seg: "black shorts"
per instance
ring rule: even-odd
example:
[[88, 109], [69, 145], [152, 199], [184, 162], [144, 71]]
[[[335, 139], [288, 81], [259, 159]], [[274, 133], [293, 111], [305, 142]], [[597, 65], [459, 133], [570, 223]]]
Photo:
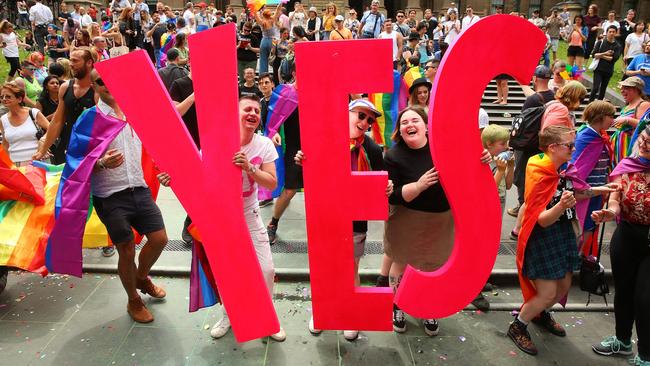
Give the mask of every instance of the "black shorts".
[[581, 46], [569, 46], [567, 52], [567, 56], [572, 57], [583, 57], [585, 56], [585, 52], [583, 47]]
[[104, 199], [93, 195], [93, 204], [98, 216], [107, 229], [110, 238], [113, 243], [118, 244], [130, 243], [134, 238], [132, 228], [143, 235], [155, 232], [165, 228], [161, 211], [153, 200], [151, 192], [149, 188], [141, 187], [136, 187], [117, 192]]
[[21, 70], [19, 57], [6, 57], [5, 55], [5, 58], [9, 64], [10, 66], [10, 70], [8, 74], [10, 77], [14, 77], [19, 70]]
[[304, 185], [303, 182], [302, 167], [296, 164], [294, 160], [294, 156], [296, 155], [297, 151], [287, 149], [284, 156], [285, 172], [285, 176], [284, 187], [287, 189], [293, 189], [297, 190], [302, 189]]

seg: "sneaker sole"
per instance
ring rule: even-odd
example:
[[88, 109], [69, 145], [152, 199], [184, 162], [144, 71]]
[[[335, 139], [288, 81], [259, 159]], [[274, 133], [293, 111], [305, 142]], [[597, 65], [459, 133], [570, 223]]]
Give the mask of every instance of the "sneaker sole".
[[393, 325], [393, 330], [398, 333], [404, 333], [406, 331], [406, 327], [402, 328], [401, 328], [394, 326]]
[[508, 336], [519, 349], [523, 352], [530, 355], [535, 356], [536, 356], [538, 352], [536, 351], [534, 351], [528, 350], [519, 345], [518, 343], [510, 333], [508, 331]]
[[424, 332], [429, 336], [431, 337], [436, 336], [439, 334], [439, 329], [438, 329], [435, 331], [431, 331], [425, 328], [424, 327]]
[[614, 351], [607, 352], [603, 352], [598, 350], [593, 346], [592, 345], [592, 349], [596, 354], [604, 356], [614, 356], [618, 355], [625, 356], [630, 356], [634, 354], [632, 351], [626, 351], [612, 352]]
[[322, 332], [322, 330], [313, 330], [309, 329], [310, 334], [314, 335], [315, 336], [320, 335]]

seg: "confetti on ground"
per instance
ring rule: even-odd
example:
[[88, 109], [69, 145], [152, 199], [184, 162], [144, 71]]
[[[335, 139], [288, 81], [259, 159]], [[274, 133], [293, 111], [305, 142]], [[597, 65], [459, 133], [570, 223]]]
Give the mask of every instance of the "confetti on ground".
[[515, 356], [518, 354], [516, 352], [512, 351], [510, 351], [509, 354], [511, 356]]
[[204, 330], [208, 330], [210, 327], [207, 323], [204, 327]]
[[463, 336], [459, 336], [459, 339], [461, 342], [465, 342], [466, 341], [466, 337]]
[[520, 312], [516, 310], [512, 310], [511, 313], [512, 316], [517, 316], [519, 313]]
[[445, 356], [441, 356], [443, 355], [439, 356], [440, 359], [444, 361], [448, 360], [447, 359], [447, 357]]
[[135, 355], [135, 353], [133, 353], [132, 352], [131, 357], [134, 357]]

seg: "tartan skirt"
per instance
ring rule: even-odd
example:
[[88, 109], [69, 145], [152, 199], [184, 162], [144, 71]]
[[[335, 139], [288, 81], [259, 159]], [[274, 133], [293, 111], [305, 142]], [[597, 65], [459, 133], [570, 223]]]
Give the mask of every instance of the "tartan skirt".
[[562, 220], [544, 228], [536, 224], [528, 240], [525, 253], [523, 269], [523, 275], [530, 279], [558, 280], [564, 278], [566, 274], [579, 269], [581, 261], [579, 257], [576, 238], [571, 221], [567, 220]]

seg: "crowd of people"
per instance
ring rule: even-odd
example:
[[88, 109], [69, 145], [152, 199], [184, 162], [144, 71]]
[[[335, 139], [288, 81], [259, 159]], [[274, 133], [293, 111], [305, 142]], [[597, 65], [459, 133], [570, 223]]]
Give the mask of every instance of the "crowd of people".
[[[118, 120], [128, 121], [93, 65], [138, 49], [146, 50], [198, 149], [200, 144], [187, 36], [224, 24], [236, 23], [241, 147], [232, 160], [242, 171], [245, 216], [267, 284], [272, 294], [274, 269], [270, 247], [278, 241], [280, 219], [296, 193], [303, 188], [302, 168], [310, 163], [301, 149], [299, 106], [286, 116], [280, 132], [268, 133], [267, 124], [273, 91], [285, 86], [298, 90], [295, 68], [294, 43], [331, 40], [392, 39], [393, 68], [400, 72], [408, 87], [404, 108], [399, 109], [390, 141], [374, 141], [367, 133], [386, 112], [363, 95], [351, 95], [348, 107], [352, 171], [388, 171], [389, 183], [385, 191], [391, 206], [384, 230], [384, 255], [376, 285], [398, 289], [406, 264], [427, 272], [441, 268], [453, 249], [454, 221], [430, 151], [427, 131], [429, 100], [439, 62], [460, 33], [481, 19], [468, 5], [462, 18], [454, 4], [440, 16], [426, 8], [423, 19], [416, 19], [416, 11], [397, 11], [394, 18], [385, 17], [377, 0], [359, 17], [354, 9], [344, 11], [331, 2], [322, 10], [295, 2], [291, 13], [283, 6], [247, 9], [238, 16], [230, 6], [223, 11], [205, 3], [189, 3], [179, 12], [160, 2], [152, 9], [141, 0], [113, 0], [108, 8], [73, 6], [73, 11], [63, 2], [57, 16], [39, 0], [19, 3], [19, 26], [29, 29], [23, 40], [8, 20], [0, 22], [1, 49], [10, 68], [6, 82], [0, 89], [2, 146], [18, 168], [40, 159], [63, 165], [74, 124], [85, 110], [93, 108]], [[508, 335], [521, 350], [532, 355], [538, 352], [527, 328], [531, 321], [559, 337], [567, 334], [549, 310], [569, 293], [572, 273], [579, 268], [584, 245], [596, 241], [599, 223], [618, 220], [611, 251], [615, 286], [616, 335], [592, 347], [600, 355], [633, 354], [632, 327], [636, 323], [638, 352], [634, 364], [650, 366], [650, 290], [647, 279], [650, 274], [650, 129], [647, 125], [650, 107], [650, 37], [644, 21], [637, 19], [633, 8], [620, 20], [613, 11], [601, 20], [597, 6], [591, 4], [586, 15], [569, 16], [567, 9], [554, 9], [547, 18], [534, 11], [529, 21], [546, 33], [548, 42], [534, 75], [533, 88], [526, 86], [522, 116], [538, 121], [530, 141], [514, 145], [515, 134], [490, 122], [484, 110], [479, 114], [483, 155], [475, 157], [491, 168], [499, 195], [502, 212], [506, 211], [506, 191], [516, 184], [519, 204], [506, 212], [518, 218], [511, 234], [518, 242], [518, 266], [525, 301], [508, 330]], [[114, 245], [101, 249], [106, 257], [119, 253], [118, 272], [128, 296], [127, 311], [136, 322], [151, 322], [154, 318], [136, 290], [159, 299], [165, 294], [147, 275], [168, 241], [162, 216], [142, 175], [142, 144], [128, 124], [96, 163], [93, 174], [93, 204]], [[588, 94], [582, 83], [561, 76], [568, 66], [581, 68], [590, 57], [595, 81], [583, 117], [585, 123], [578, 129], [574, 113]], [[617, 118], [615, 106], [602, 100], [619, 57], [624, 58], [626, 79], [619, 84], [627, 105]], [[353, 223], [356, 282], [359, 286], [358, 265], [366, 243], [367, 221]], [[508, 75], [499, 75], [497, 104], [508, 104]], [[211, 336], [221, 338], [231, 329], [227, 313], [212, 327]], [[133, 228], [148, 237], [136, 267]], [[278, 198], [258, 200], [257, 186], [273, 191], [280, 181], [283, 188]], [[406, 332], [405, 313], [394, 305], [393, 330]], [[430, 337], [439, 334], [441, 324], [435, 319], [423, 319], [423, 328]], [[273, 204], [273, 214], [267, 226], [260, 220], [259, 207]], [[557, 53], [560, 38], [568, 42], [568, 60], [559, 60]], [[483, 311], [489, 309], [489, 302], [479, 293], [472, 303]], [[192, 244], [189, 215], [184, 222], [183, 241]], [[344, 330], [344, 337], [351, 342], [358, 338], [358, 330]], [[172, 178], [164, 172], [157, 175], [161, 184], [169, 185]], [[271, 338], [283, 342], [287, 333], [282, 329]], [[309, 332], [320, 334], [312, 319], [309, 323]], [[19, 48], [34, 51], [21, 60]], [[282, 160], [284, 170], [276, 171], [277, 159]], [[610, 138], [606, 132], [614, 127], [618, 131]]]

